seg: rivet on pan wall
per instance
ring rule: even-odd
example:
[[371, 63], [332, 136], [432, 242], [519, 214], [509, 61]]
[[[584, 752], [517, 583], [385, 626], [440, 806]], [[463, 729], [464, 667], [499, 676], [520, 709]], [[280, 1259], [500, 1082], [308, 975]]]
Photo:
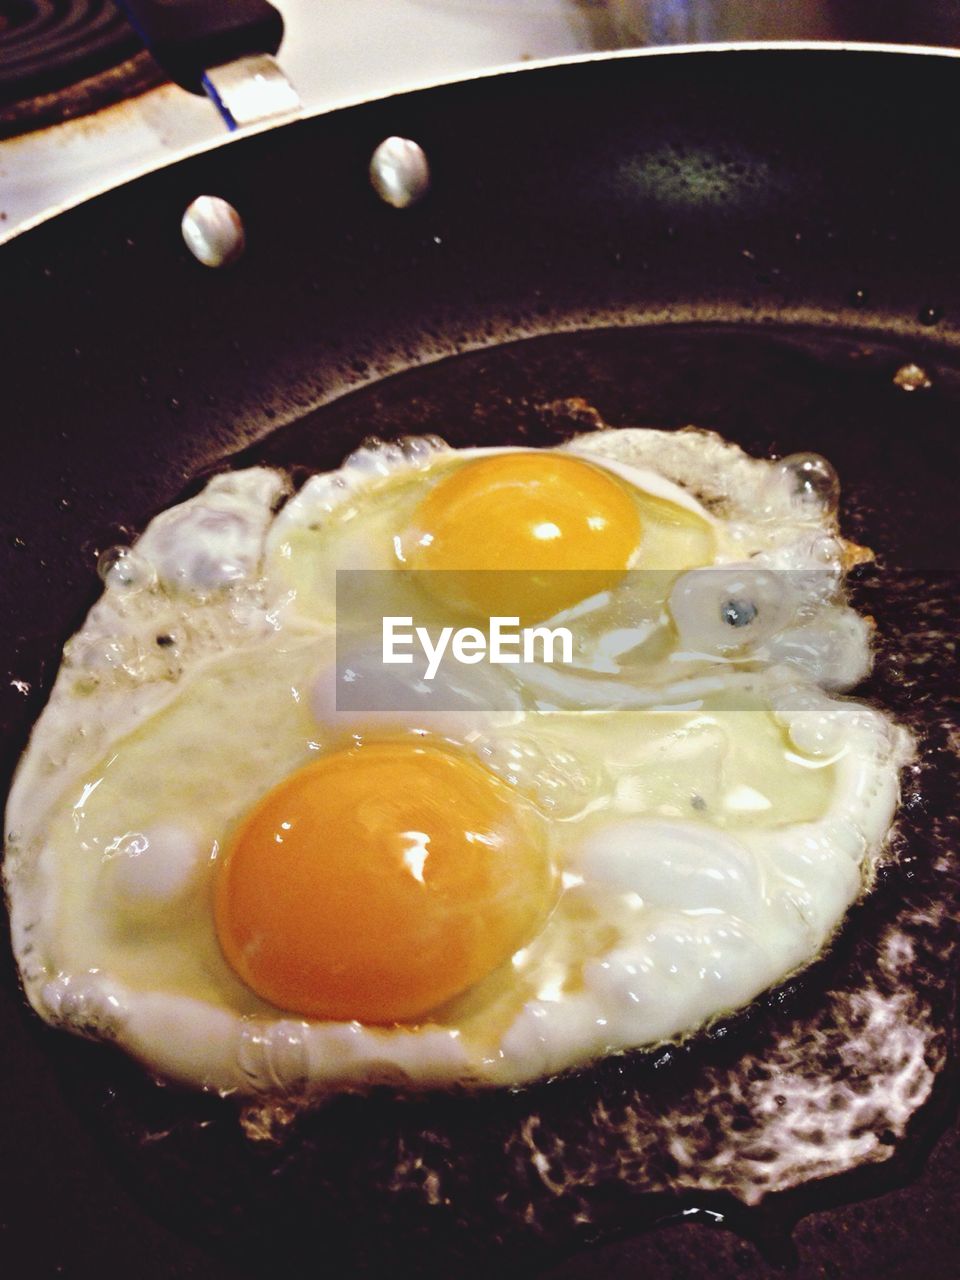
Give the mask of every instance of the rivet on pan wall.
[[426, 193], [430, 184], [430, 173], [428, 161], [422, 148], [415, 141], [397, 136], [391, 136], [382, 141], [372, 155], [369, 172], [372, 185], [382, 200], [398, 209], [406, 208], [418, 202]]
[[202, 195], [193, 200], [184, 213], [181, 224], [183, 238], [189, 250], [197, 260], [205, 266], [217, 268], [232, 265], [242, 254], [245, 247], [245, 234], [242, 220], [234, 207], [218, 196]]

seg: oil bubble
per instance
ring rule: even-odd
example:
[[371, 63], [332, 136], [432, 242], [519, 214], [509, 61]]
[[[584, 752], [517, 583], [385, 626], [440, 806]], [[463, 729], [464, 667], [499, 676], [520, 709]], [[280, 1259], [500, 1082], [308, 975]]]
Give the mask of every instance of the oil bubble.
[[153, 585], [156, 577], [153, 567], [145, 558], [132, 547], [116, 546], [107, 549], [100, 554], [97, 563], [97, 572], [106, 587], [119, 589], [128, 592], [144, 589]]
[[834, 513], [839, 507], [840, 487], [838, 475], [830, 462], [817, 453], [797, 453], [786, 457], [779, 462], [778, 473], [787, 479], [795, 502], [802, 508], [817, 512]]

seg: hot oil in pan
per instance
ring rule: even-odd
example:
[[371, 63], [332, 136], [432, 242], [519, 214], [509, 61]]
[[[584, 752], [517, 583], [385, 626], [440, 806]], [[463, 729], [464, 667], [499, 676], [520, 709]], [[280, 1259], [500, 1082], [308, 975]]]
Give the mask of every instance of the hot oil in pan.
[[[875, 674], [862, 691], [916, 731], [922, 754], [904, 778], [904, 799], [893, 848], [875, 891], [852, 912], [833, 950], [803, 975], [684, 1045], [614, 1058], [585, 1071], [522, 1091], [459, 1095], [343, 1097], [291, 1123], [276, 1141], [244, 1138], [232, 1103], [153, 1087], [136, 1067], [108, 1052], [49, 1035], [68, 1088], [89, 1109], [152, 1208], [222, 1250], [235, 1266], [302, 1274], [303, 1244], [322, 1240], [325, 1265], [349, 1274], [486, 1274], [505, 1265], [540, 1266], [576, 1248], [697, 1210], [761, 1240], [767, 1253], [785, 1250], [789, 1224], [801, 1214], [902, 1183], [942, 1126], [953, 1063], [960, 877], [955, 800], [960, 779], [953, 646], [960, 632], [953, 544], [960, 445], [953, 428], [960, 402], [960, 373], [943, 358], [837, 337], [677, 328], [596, 332], [543, 338], [451, 359], [376, 383], [277, 432], [233, 462], [282, 464], [296, 475], [335, 466], [364, 436], [438, 433], [450, 442], [548, 445], [596, 424], [595, 409], [608, 424], [711, 427], [756, 453], [824, 452], [842, 475], [844, 533], [876, 549], [879, 562], [853, 585], [856, 605], [877, 618], [879, 645]], [[692, 1273], [738, 1274], [729, 1237], [720, 1236], [706, 1265], [688, 1245]], [[934, 385], [907, 391], [897, 369], [920, 360]], [[896, 1193], [910, 1205], [938, 1193], [921, 1181]], [[809, 1248], [829, 1258], [832, 1248], [814, 1232]], [[750, 1275], [767, 1274], [766, 1264], [751, 1252]]]

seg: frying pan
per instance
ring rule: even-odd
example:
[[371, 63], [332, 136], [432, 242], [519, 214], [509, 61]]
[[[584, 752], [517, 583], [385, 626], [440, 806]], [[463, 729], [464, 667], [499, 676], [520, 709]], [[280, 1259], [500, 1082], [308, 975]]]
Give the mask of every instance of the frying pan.
[[[436, 431], [452, 442], [550, 442], [591, 423], [590, 405], [610, 424], [703, 425], [766, 455], [813, 448], [833, 458], [845, 486], [845, 530], [879, 555], [856, 585], [857, 603], [879, 619], [877, 674], [865, 689], [921, 734], [921, 759], [907, 777], [895, 859], [826, 957], [805, 974], [684, 1046], [628, 1056], [514, 1094], [344, 1098], [311, 1115], [277, 1143], [245, 1140], [229, 1102], [158, 1087], [112, 1050], [48, 1031], [23, 1006], [6, 947], [0, 1010], [4, 1150], [0, 1250], [8, 1276], [335, 1275], [768, 1276], [787, 1264], [802, 1276], [954, 1275], [960, 1152], [953, 1128], [957, 906], [956, 512], [960, 454], [960, 154], [954, 127], [960, 72], [954, 55], [878, 49], [728, 49], [585, 60], [435, 88], [250, 135], [147, 176], [54, 219], [0, 249], [4, 312], [0, 391], [4, 428], [0, 714], [8, 773], [55, 674], [59, 647], [96, 595], [95, 552], [128, 537], [212, 468], [259, 458], [303, 469], [333, 465], [364, 436]], [[864, 1163], [841, 1173], [827, 1126], [766, 1153], [751, 1098], [788, 1070], [838, 1091], [832, 1113], [870, 1094], [872, 1066], [902, 1027], [915, 1029], [919, 1055], [900, 1121], [869, 1107], [855, 1136]], [[200, 192], [226, 197], [244, 218], [248, 251], [232, 269], [206, 270], [188, 254], [178, 230], [183, 209]], [[369, 156], [388, 134], [416, 139], [430, 160], [433, 187], [422, 202], [401, 212], [380, 202], [367, 179]], [[866, 991], [883, 998], [891, 1021], [872, 1038], [851, 1014]], [[698, 1154], [682, 1169], [660, 1137], [684, 1133]]]

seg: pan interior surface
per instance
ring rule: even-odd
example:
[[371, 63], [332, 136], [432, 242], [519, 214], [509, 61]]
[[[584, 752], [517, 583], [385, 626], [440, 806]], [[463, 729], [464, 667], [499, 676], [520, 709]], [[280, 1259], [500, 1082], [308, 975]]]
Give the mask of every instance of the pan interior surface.
[[[311, 1235], [351, 1274], [383, 1274], [397, 1257], [424, 1274], [486, 1271], [504, 1259], [540, 1268], [581, 1245], [623, 1235], [694, 1206], [747, 1222], [738, 1206], [772, 1199], [784, 1219], [901, 1181], [942, 1120], [955, 1043], [957, 725], [950, 657], [960, 626], [953, 590], [960, 365], [957, 343], [960, 186], [947, 125], [959, 75], [951, 60], [782, 53], [627, 61], [461, 86], [310, 122], [150, 177], [11, 244], [2, 257], [19, 321], [7, 341], [3, 402], [13, 428], [4, 485], [4, 588], [14, 625], [3, 632], [5, 753], [10, 767], [56, 669], [58, 649], [93, 596], [95, 550], [128, 537], [208, 468], [265, 461], [302, 473], [334, 465], [364, 437], [436, 432], [452, 443], [549, 444], [603, 420], [611, 425], [710, 428], [763, 456], [812, 449], [828, 455], [842, 475], [844, 531], [879, 555], [855, 583], [856, 604], [878, 618], [879, 665], [865, 693], [918, 731], [922, 757], [906, 781], [894, 861], [826, 958], [802, 977], [682, 1047], [618, 1058], [568, 1078], [500, 1096], [345, 1097], [293, 1124], [280, 1142], [245, 1139], [232, 1102], [160, 1089], [117, 1055], [39, 1029], [21, 1008], [9, 961], [0, 1017], [11, 1046], [7, 1095], [25, 1099], [11, 1135], [23, 1176], [10, 1192], [14, 1248], [38, 1266], [107, 1250], [117, 1275], [155, 1233], [155, 1275], [190, 1274], [195, 1247], [148, 1224], [154, 1216], [213, 1249], [224, 1276], [263, 1271], [281, 1259], [291, 1275], [317, 1272], [294, 1265]], [[227, 195], [247, 220], [249, 252], [231, 273], [202, 272], [178, 241], [179, 212], [202, 189]], [[364, 166], [377, 140], [393, 132], [421, 139], [435, 169], [432, 196], [405, 214], [379, 205]], [[36, 1133], [80, 1134], [57, 1171], [62, 1225], [38, 1244], [36, 1191], [47, 1176]], [[814, 1081], [833, 1100], [785, 1143], [776, 1118], [787, 1081]], [[916, 1029], [915, 1065], [891, 1059], [863, 1000]], [[922, 1180], [898, 1192], [904, 1212], [946, 1200], [949, 1188]], [[896, 1078], [917, 1103], [888, 1114], [876, 1081]], [[859, 1173], [837, 1158], [837, 1135], [857, 1145]], [[811, 1239], [812, 1256], [831, 1257], [827, 1234]]]

